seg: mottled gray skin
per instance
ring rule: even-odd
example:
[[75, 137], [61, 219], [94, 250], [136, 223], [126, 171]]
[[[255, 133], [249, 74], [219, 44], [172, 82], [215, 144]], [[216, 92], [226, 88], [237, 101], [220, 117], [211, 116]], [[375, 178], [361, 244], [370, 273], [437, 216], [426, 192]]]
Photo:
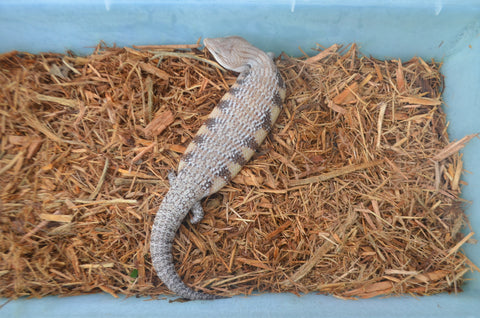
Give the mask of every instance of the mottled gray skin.
[[171, 291], [185, 299], [215, 299], [221, 297], [192, 290], [183, 283], [175, 270], [171, 250], [175, 235], [187, 213], [192, 210], [191, 223], [198, 223], [203, 217], [203, 210], [200, 203], [201, 199], [216, 192], [238, 173], [242, 167], [251, 157], [257, 148], [263, 141], [279, 114], [285, 97], [285, 85], [272, 59], [264, 52], [258, 49], [240, 37], [228, 37], [224, 38], [204, 39], [204, 45], [224, 68], [241, 73], [236, 82], [215, 108], [187, 148], [179, 164], [177, 177], [173, 173], [169, 175], [170, 188], [159, 208], [152, 228], [150, 248], [153, 264], [158, 276]]

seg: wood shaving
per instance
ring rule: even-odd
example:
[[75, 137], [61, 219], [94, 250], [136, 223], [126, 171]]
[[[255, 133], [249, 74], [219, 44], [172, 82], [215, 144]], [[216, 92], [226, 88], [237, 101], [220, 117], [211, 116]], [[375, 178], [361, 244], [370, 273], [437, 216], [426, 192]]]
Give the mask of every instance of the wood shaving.
[[[462, 155], [458, 152], [475, 134], [454, 142], [448, 139], [446, 117], [441, 109], [443, 80], [438, 63], [419, 59], [382, 61], [360, 55], [355, 45], [334, 45], [311, 57], [293, 58], [284, 54], [276, 61], [289, 89], [285, 106], [271, 134], [238, 176], [222, 190], [202, 202], [207, 215], [200, 224], [193, 226], [186, 219], [175, 239], [173, 254], [177, 270], [186, 283], [198, 289], [228, 296], [258, 292], [325, 293], [345, 299], [404, 294], [429, 295], [444, 292], [460, 292], [466, 272], [478, 269], [461, 250], [463, 245], [475, 241], [462, 207]], [[238, 76], [222, 69], [197, 45], [112, 48], [100, 44], [91, 56], [10, 52], [0, 56], [0, 260], [0, 296], [10, 298], [76, 295], [103, 292], [116, 296], [155, 296], [169, 293], [153, 272], [149, 252], [150, 230], [156, 210], [168, 189], [167, 172], [176, 168], [181, 154], [207, 116]]]

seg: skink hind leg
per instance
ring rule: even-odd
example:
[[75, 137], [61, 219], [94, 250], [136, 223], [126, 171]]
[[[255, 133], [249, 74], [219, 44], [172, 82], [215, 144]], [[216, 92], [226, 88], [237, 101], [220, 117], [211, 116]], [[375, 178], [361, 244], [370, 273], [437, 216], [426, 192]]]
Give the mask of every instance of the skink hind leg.
[[[193, 214], [190, 220], [191, 223], [194, 224], [198, 223], [203, 219], [204, 215], [204, 211], [199, 200], [193, 204], [193, 205], [191, 209], [192, 214]], [[171, 186], [175, 183], [177, 176], [174, 170], [170, 170], [168, 174], [168, 179]]]
[[169, 170], [168, 175], [168, 180], [171, 187], [174, 184], [177, 177], [176, 172], [173, 170]]
[[201, 203], [202, 202], [198, 201], [196, 202], [195, 202], [191, 209], [191, 211], [193, 215], [190, 220], [191, 223], [194, 224], [198, 223], [203, 219], [204, 215], [204, 211], [201, 205]]

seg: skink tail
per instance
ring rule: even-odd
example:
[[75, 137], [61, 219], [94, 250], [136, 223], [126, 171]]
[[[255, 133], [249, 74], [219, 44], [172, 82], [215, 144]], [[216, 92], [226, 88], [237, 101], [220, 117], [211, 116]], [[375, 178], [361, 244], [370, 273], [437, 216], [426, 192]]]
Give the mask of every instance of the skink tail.
[[151, 235], [150, 250], [154, 268], [158, 276], [166, 286], [170, 290], [175, 293], [180, 297], [192, 300], [203, 300], [224, 298], [217, 296], [195, 291], [185, 285], [177, 273], [174, 266], [172, 252], [171, 250], [174, 238], [183, 220], [195, 202], [195, 198], [189, 197], [188, 192], [171, 190], [167, 194], [157, 212], [152, 229]]

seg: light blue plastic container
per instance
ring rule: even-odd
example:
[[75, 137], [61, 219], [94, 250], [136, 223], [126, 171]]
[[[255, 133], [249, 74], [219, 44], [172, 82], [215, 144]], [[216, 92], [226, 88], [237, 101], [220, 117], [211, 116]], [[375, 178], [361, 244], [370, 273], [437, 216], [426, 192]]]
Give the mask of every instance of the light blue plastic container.
[[[49, 51], [63, 52], [68, 49], [80, 54], [88, 54], [100, 40], [120, 46], [150, 44], [195, 43], [199, 37], [218, 37], [228, 35], [241, 35], [265, 51], [284, 52], [293, 55], [300, 55], [299, 46], [306, 51], [317, 43], [328, 46], [334, 43], [358, 43], [363, 54], [381, 58], [400, 58], [405, 61], [416, 55], [428, 60], [432, 58], [444, 62], [446, 112], [450, 123], [449, 132], [452, 140], [480, 131], [480, 2], [472, 0], [412, 0], [316, 1], [128, 1], [58, 0], [20, 1], [2, 0], [0, 4], [0, 53], [15, 50], [34, 52]], [[62, 298], [22, 299], [10, 302], [0, 309], [0, 317], [197, 317], [292, 317], [480, 317], [480, 273], [472, 273], [461, 294], [443, 294], [419, 298], [409, 297], [379, 298], [355, 301], [347, 301], [328, 296], [310, 294], [303, 297], [285, 294], [238, 297], [210, 302], [173, 303], [132, 298], [117, 299], [105, 294]], [[480, 142], [475, 138], [464, 150], [464, 168], [473, 173], [465, 175], [464, 179], [469, 185], [464, 188], [463, 198], [476, 201], [466, 210], [478, 240], [480, 230]], [[474, 263], [480, 266], [480, 244], [472, 245], [466, 244], [463, 248]]]

